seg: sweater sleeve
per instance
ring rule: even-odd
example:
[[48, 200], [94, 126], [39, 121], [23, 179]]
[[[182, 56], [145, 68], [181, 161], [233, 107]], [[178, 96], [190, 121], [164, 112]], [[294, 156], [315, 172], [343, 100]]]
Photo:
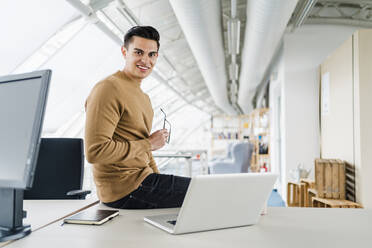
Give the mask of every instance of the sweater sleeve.
[[154, 172], [155, 173], [159, 174], [160, 173], [157, 166], [155, 161], [151, 152], [149, 152], [150, 154], [150, 160], [149, 165], [152, 169]]
[[151, 150], [151, 145], [148, 139], [143, 139], [132, 141], [123, 140], [123, 141], [114, 140], [113, 137], [115, 129], [120, 119], [125, 107], [119, 100], [118, 91], [113, 86], [113, 84], [105, 83], [99, 83], [92, 91], [86, 102], [86, 115], [85, 138], [86, 156], [89, 163], [100, 163], [104, 164], [124, 162], [125, 161], [139, 156], [143, 156], [143, 153], [150, 152]]

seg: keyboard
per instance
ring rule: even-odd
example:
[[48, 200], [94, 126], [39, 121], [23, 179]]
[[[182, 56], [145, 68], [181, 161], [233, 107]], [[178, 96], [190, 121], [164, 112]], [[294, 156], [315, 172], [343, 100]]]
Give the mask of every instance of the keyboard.
[[176, 220], [170, 220], [172, 221], [167, 221], [167, 223], [174, 225], [176, 224]]
[[176, 225], [176, 221], [178, 217], [178, 214], [169, 214], [165, 215], [160, 215], [156, 217], [156, 221], [170, 224], [174, 226]]

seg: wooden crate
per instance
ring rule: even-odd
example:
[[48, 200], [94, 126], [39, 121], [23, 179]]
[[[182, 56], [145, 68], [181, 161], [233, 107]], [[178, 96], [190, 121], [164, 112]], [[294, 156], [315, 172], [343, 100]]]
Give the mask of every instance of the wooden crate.
[[305, 207], [306, 205], [306, 198], [307, 188], [305, 183], [300, 183], [288, 182], [287, 187], [287, 203], [288, 207]]
[[301, 178], [300, 181], [301, 183], [305, 183], [306, 184], [308, 188], [315, 188], [315, 181], [311, 179], [305, 178]]
[[346, 200], [332, 199], [327, 199], [314, 197], [312, 200], [312, 203], [313, 207], [335, 208], [363, 208], [360, 204], [350, 201]]
[[315, 183], [318, 197], [322, 198], [335, 199], [345, 199], [345, 165], [344, 161], [333, 159], [315, 159]]
[[287, 206], [290, 207], [298, 207], [299, 205], [298, 195], [299, 193], [299, 188], [297, 183], [288, 182], [287, 185]]
[[303, 195], [303, 207], [311, 207], [312, 205], [311, 197], [316, 195], [311, 194], [309, 197], [309, 190], [311, 190], [315, 188], [315, 183], [313, 180], [309, 179], [305, 178], [307, 179], [300, 179], [300, 183], [303, 185], [301, 186], [302, 190], [301, 192]]
[[313, 198], [317, 197], [317, 193], [316, 189], [312, 188], [308, 188], [307, 193], [306, 203], [307, 207], [313, 207]]

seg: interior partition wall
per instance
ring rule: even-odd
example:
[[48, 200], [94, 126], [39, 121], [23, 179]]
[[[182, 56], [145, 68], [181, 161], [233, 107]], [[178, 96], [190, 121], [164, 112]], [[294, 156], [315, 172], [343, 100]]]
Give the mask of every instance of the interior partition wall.
[[369, 128], [372, 124], [372, 114], [370, 106], [372, 105], [371, 95], [372, 91], [372, 63], [370, 59], [372, 55], [372, 30], [360, 30], [355, 33], [329, 56], [321, 65], [321, 156], [324, 158], [338, 158], [344, 160], [350, 165], [355, 167], [355, 186], [356, 201], [361, 204], [366, 208], [372, 208], [372, 197], [370, 190], [372, 183], [370, 179], [372, 175], [372, 156], [370, 151], [372, 147], [372, 133]]

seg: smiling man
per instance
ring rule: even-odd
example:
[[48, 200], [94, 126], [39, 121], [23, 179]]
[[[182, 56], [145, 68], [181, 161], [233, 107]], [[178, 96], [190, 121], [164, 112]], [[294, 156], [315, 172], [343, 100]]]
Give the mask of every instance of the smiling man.
[[150, 74], [157, 61], [159, 48], [159, 33], [151, 26], [137, 26], [132, 28], [126, 33], [121, 51], [126, 62], [124, 69], [109, 76], [95, 85], [86, 102], [86, 118], [85, 139], [86, 155], [88, 162], [93, 163], [93, 173], [99, 199], [109, 207], [132, 209], [181, 207], [185, 195], [191, 178], [160, 174], [152, 155], [152, 151], [163, 147], [168, 136], [167, 129], [162, 129], [150, 134], [153, 117], [153, 111], [149, 97], [140, 89], [141, 81]]

